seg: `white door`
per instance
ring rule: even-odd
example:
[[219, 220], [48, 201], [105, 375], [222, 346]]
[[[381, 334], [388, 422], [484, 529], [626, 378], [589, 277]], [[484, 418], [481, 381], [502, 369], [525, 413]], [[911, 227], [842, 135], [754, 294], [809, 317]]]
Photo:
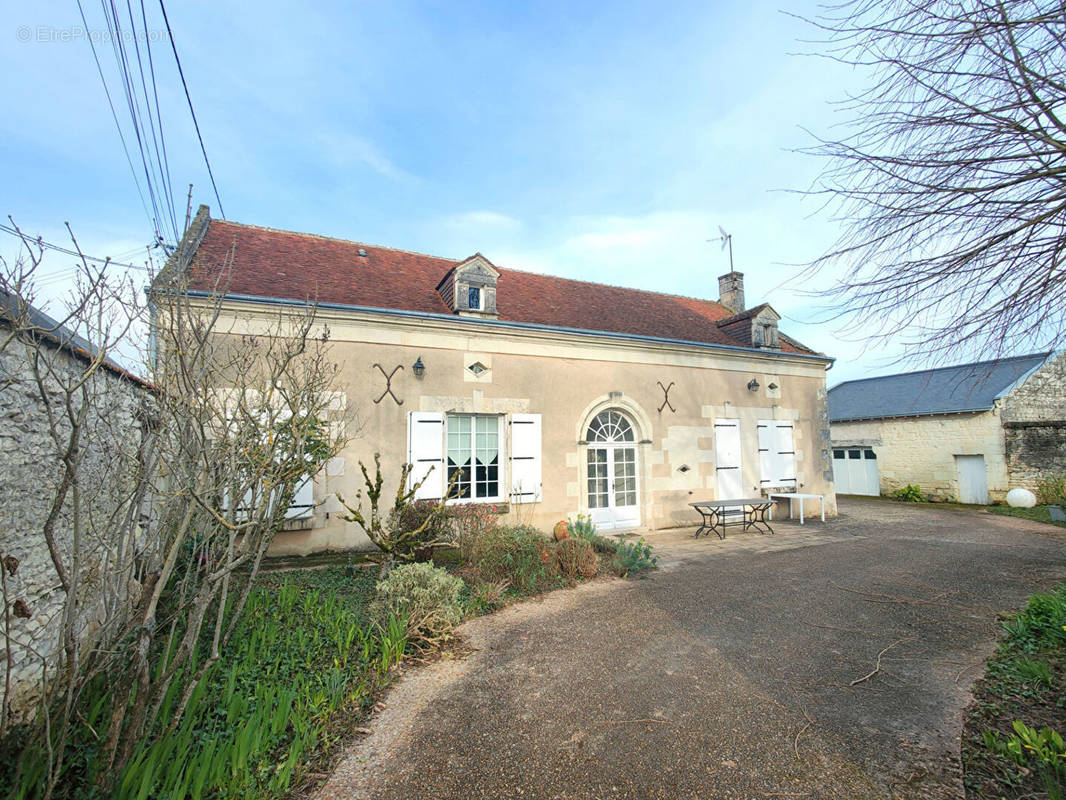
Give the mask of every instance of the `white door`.
[[987, 481], [985, 461], [983, 455], [955, 455], [958, 479], [958, 494], [960, 503], [988, 505]]
[[879, 474], [875, 451], [867, 447], [855, 447], [851, 448], [835, 448], [833, 461], [835, 489], [838, 494], [876, 496], [880, 495]]
[[608, 410], [597, 415], [589, 427], [586, 438], [588, 444], [587, 459], [587, 487], [590, 516], [596, 526], [603, 529], [616, 529], [636, 527], [640, 524], [636, 439], [632, 425], [621, 412]]
[[738, 499], [746, 496], [743, 489], [740, 429], [738, 419], [717, 419], [714, 424], [715, 436], [717, 495], [716, 499]]

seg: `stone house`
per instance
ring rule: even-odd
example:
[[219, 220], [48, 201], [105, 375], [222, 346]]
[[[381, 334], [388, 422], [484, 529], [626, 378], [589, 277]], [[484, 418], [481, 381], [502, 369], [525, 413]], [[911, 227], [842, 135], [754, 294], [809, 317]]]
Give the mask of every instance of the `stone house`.
[[884, 495], [909, 484], [918, 486], [933, 499], [983, 504], [1004, 499], [1006, 492], [1015, 487], [1034, 489], [1041, 478], [1066, 474], [1066, 355], [1048, 352], [840, 383], [828, 391], [836, 491], [847, 494]]
[[[152, 387], [111, 360], [104, 359], [76, 393], [63, 390], [86, 375], [97, 354], [89, 342], [35, 307], [20, 307], [13, 296], [0, 292], [0, 360], [0, 558], [7, 627], [0, 657], [0, 675], [10, 675], [10, 683], [0, 681], [0, 701], [16, 721], [32, 713], [40, 694], [42, 671], [54, 664], [66, 594], [42, 531], [56, 501], [62, 468], [60, 457], [69, 429], [64, 402], [69, 395], [75, 412], [86, 404], [89, 410], [82, 425], [76, 459], [79, 464], [79, 510], [74, 510], [72, 491], [59, 506], [53, 532], [61, 562], [70, 570], [77, 513], [80, 561], [69, 577], [81, 599], [83, 612], [74, 623], [80, 639], [101, 621], [99, 586], [106, 572], [115, 569], [116, 557], [105, 542], [96, 547], [93, 527], [83, 524], [89, 515], [106, 516], [131, 495], [126, 484], [116, 484], [117, 476], [127, 474], [115, 466], [120, 459], [136, 452], [145, 430], [142, 402]], [[112, 575], [111, 579], [126, 586], [124, 576]]]
[[768, 304], [745, 309], [742, 274], [734, 272], [719, 278], [719, 301], [696, 299], [503, 269], [481, 254], [455, 260], [324, 237], [215, 220], [202, 205], [181, 246], [191, 256], [192, 295], [206, 298], [217, 284], [219, 265], [226, 264], [224, 313], [218, 328], [233, 334], [262, 332], [265, 319], [281, 307], [317, 302], [317, 319], [327, 328], [344, 375], [337, 402], [359, 419], [358, 434], [312, 483], [313, 503], [302, 530], [284, 532], [275, 539], [274, 552], [295, 554], [368, 545], [358, 527], [340, 520], [335, 493], [352, 498], [363, 483], [358, 465], [380, 452], [386, 478], [396, 479], [404, 462], [412, 463], [421, 498], [441, 498], [449, 481], [456, 481], [457, 501], [493, 504], [512, 518], [545, 528], [576, 513], [589, 514], [602, 529], [653, 529], [697, 523], [689, 502], [720, 497], [748, 497], [779, 485], [825, 495], [827, 512], [835, 513], [825, 397], [826, 370], [833, 361], [778, 331], [778, 316]]

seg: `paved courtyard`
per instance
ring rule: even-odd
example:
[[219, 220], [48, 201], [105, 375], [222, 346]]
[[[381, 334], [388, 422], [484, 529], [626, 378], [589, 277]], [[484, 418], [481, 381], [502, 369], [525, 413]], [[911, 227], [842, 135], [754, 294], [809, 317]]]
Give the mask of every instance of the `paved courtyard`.
[[472, 620], [461, 631], [473, 654], [410, 671], [386, 698], [387, 708], [372, 720], [373, 733], [355, 744], [321, 793], [320, 798], [945, 798], [961, 796], [957, 741], [970, 687], [995, 643], [998, 612], [1016, 609], [1030, 595], [1066, 577], [1065, 530], [986, 513], [846, 499], [836, 521], [774, 522], [777, 536], [731, 533], [727, 539], [692, 538], [692, 529], [648, 534], [663, 567], [646, 580], [601, 580]]

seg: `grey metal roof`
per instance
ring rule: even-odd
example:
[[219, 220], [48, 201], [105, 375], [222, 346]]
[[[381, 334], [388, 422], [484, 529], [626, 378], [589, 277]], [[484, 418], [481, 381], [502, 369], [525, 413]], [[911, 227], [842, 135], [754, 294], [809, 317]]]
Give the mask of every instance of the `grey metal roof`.
[[844, 382], [830, 389], [828, 395], [830, 422], [835, 422], [893, 417], [985, 411], [993, 408], [995, 400], [1005, 395], [1045, 362], [1052, 353], [1046, 352], [955, 366]]

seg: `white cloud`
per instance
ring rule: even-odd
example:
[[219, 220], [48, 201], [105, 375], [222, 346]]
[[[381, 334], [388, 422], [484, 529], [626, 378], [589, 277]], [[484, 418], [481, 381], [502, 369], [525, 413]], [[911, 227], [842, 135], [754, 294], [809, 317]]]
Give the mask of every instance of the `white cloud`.
[[445, 227], [462, 231], [474, 230], [507, 231], [517, 231], [523, 227], [522, 222], [514, 217], [501, 213], [487, 210], [476, 210], [442, 217], [441, 224]]
[[405, 182], [416, 180], [415, 177], [398, 166], [390, 159], [371, 141], [348, 133], [340, 132], [319, 132], [315, 137], [318, 147], [318, 153], [324, 160], [336, 167], [364, 166], [389, 179]]

